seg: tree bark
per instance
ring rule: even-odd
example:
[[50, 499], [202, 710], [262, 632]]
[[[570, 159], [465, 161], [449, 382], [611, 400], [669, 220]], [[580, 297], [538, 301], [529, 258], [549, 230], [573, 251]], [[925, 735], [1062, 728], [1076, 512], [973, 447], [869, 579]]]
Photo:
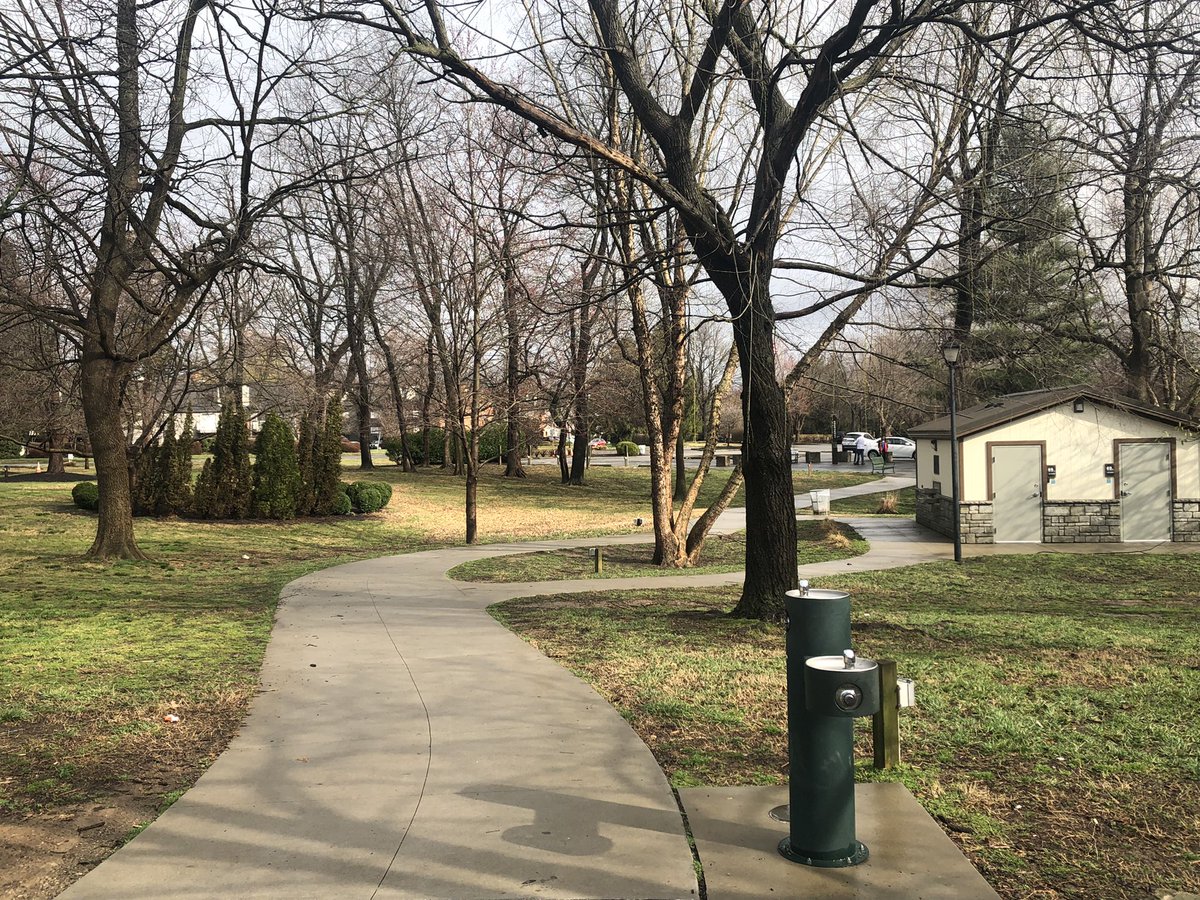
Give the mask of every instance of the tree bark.
[[377, 345], [384, 357], [390, 387], [397, 416], [400, 442], [400, 464], [404, 472], [408, 473], [414, 470], [413, 460], [408, 446], [407, 419], [403, 391], [400, 384], [399, 373], [394, 354], [383, 334], [375, 304], [371, 303], [368, 309], [374, 337]]
[[141, 560], [147, 558], [137, 545], [134, 535], [130, 469], [124, 432], [121, 426], [120, 408], [122, 387], [126, 373], [121, 364], [107, 357], [97, 340], [92, 335], [84, 335], [81, 369], [83, 410], [95, 461], [99, 493], [99, 516], [96, 537], [86, 556], [96, 559], [130, 559]]
[[1123, 182], [1123, 206], [1124, 282], [1126, 309], [1129, 325], [1129, 343], [1125, 359], [1126, 381], [1130, 395], [1136, 399], [1149, 403], [1153, 401], [1151, 385], [1153, 325], [1153, 317], [1149, 286], [1149, 278], [1146, 271], [1149, 251], [1145, 237], [1150, 226], [1149, 217], [1150, 206], [1147, 196], [1146, 178], [1142, 172], [1128, 172]]
[[591, 347], [592, 312], [589, 303], [584, 303], [579, 310], [579, 324], [572, 347], [572, 375], [575, 394], [574, 442], [569, 483], [573, 485], [584, 485], [590, 438], [587, 374], [588, 357]]
[[564, 421], [560, 426], [556, 452], [556, 457], [559, 464], [561, 480], [562, 484], [569, 484], [570, 478], [570, 467], [567, 461], [566, 444], [566, 440], [567, 432], [565, 427], [566, 423]]
[[685, 454], [685, 444], [682, 426], [680, 427], [676, 438], [675, 453], [675, 482], [673, 500], [678, 503], [683, 500], [687, 492], [687, 484]]
[[521, 461], [520, 392], [522, 377], [522, 359], [521, 330], [517, 307], [518, 286], [515, 266], [506, 245], [502, 260], [504, 271], [503, 296], [503, 311], [506, 329], [506, 372], [507, 414], [505, 466], [505, 477], [525, 478], [526, 474]]
[[795, 508], [787, 429], [786, 398], [776, 374], [772, 302], [769, 293], [772, 255], [761, 251], [736, 259], [721, 260], [710, 254], [706, 266], [733, 312], [734, 337], [739, 357], [742, 382], [742, 406], [745, 425], [742, 452], [747, 527], [746, 576], [741, 596], [731, 615], [781, 622], [785, 617], [784, 595], [798, 585]]

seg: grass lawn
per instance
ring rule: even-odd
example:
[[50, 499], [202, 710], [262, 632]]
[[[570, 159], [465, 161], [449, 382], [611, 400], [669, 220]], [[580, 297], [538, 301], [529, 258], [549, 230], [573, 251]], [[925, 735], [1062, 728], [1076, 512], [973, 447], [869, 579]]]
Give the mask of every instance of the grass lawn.
[[[456, 580], [499, 583], [693, 574], [697, 575], [741, 571], [745, 564], [745, 532], [712, 536], [706, 540], [699, 565], [688, 569], [662, 568], [652, 563], [653, 544], [620, 544], [603, 546], [603, 573], [596, 574], [590, 548], [538, 552], [473, 560], [451, 569], [447, 574]], [[870, 545], [850, 527], [833, 521], [802, 520], [797, 523], [798, 537], [798, 563], [804, 564], [851, 557], [865, 553]]]
[[[898, 659], [900, 675], [916, 678], [918, 706], [902, 715], [902, 767], [889, 774], [871, 770], [869, 720], [859, 720], [858, 773], [862, 780], [902, 779], [1005, 898], [1148, 898], [1156, 888], [1198, 891], [1200, 881], [1200, 555], [1142, 555], [1080, 556], [1043, 554], [980, 559], [959, 567], [946, 563], [819, 580], [821, 586], [848, 589], [854, 598], [855, 646], [862, 655]], [[787, 777], [783, 634], [777, 627], [727, 618], [737, 589], [713, 588], [523, 598], [492, 608], [497, 618], [591, 682], [632, 722], [676, 785], [776, 783]]]
[[[388, 480], [395, 488], [389, 508], [371, 516], [275, 523], [137, 519], [138, 540], [152, 562], [99, 564], [81, 559], [94, 536], [95, 516], [72, 506], [69, 483], [14, 479], [0, 482], [0, 811], [17, 814], [90, 798], [153, 771], [164, 795], [193, 781], [204, 761], [223, 748], [252, 696], [281, 586], [308, 571], [353, 559], [397, 553], [462, 541], [463, 482], [437, 470], [409, 475], [388, 466], [364, 477]], [[559, 485], [556, 467], [532, 467], [526, 480], [503, 479], [496, 467], [482, 476], [479, 491], [479, 530], [482, 541], [609, 533], [633, 530], [632, 519], [647, 512], [648, 470], [593, 468], [584, 487]], [[716, 477], [708, 489], [713, 497], [724, 479]], [[169, 713], [181, 716], [178, 724], [163, 723]], [[346, 480], [360, 477], [356, 470], [346, 469]]]
[[[897, 491], [856, 496], [830, 501], [830, 511], [832, 515], [853, 516], [869, 516], [880, 515], [894, 517], [915, 517], [915, 487], [910, 487]], [[881, 502], [888, 496], [895, 496], [895, 512], [881, 511]]]

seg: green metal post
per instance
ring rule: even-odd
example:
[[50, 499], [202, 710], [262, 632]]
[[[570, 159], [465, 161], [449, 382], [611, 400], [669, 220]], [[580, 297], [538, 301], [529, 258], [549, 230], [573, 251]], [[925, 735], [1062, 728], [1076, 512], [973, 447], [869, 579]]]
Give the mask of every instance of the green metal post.
[[779, 853], [789, 860], [818, 867], [844, 867], [864, 862], [868, 856], [867, 847], [855, 839], [853, 756], [853, 719], [809, 713], [805, 697], [805, 661], [812, 656], [837, 656], [850, 647], [850, 595], [840, 591], [808, 589], [802, 584], [801, 591], [788, 591], [784, 600], [788, 616], [787, 637], [787, 668], [789, 769], [789, 836], [779, 843]]
[[899, 701], [897, 685], [897, 665], [894, 660], [878, 659], [880, 674], [880, 692], [882, 704], [880, 712], [875, 714], [872, 721], [874, 753], [874, 766], [878, 769], [887, 769], [900, 765], [899, 714]]

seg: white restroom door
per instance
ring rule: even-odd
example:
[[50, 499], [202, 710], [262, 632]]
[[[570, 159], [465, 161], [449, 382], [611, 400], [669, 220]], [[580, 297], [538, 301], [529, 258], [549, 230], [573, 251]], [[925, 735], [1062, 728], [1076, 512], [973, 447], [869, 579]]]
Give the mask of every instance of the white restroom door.
[[992, 445], [991, 474], [994, 532], [995, 542], [1029, 542], [1040, 543], [1042, 539], [1042, 447], [1036, 444], [1026, 445]]
[[1148, 442], [1144, 443], [1119, 443], [1120, 493], [1122, 540], [1128, 542], [1158, 542], [1171, 540], [1171, 516], [1172, 494], [1171, 469], [1171, 445], [1166, 442]]

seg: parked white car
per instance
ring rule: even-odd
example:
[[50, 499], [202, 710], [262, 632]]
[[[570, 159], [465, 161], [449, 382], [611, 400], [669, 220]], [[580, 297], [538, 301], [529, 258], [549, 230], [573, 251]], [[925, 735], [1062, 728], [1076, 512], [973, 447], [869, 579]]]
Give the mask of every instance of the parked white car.
[[914, 459], [916, 452], [916, 443], [909, 438], [897, 436], [890, 436], [886, 438], [888, 450], [892, 455], [894, 459]]
[[842, 446], [843, 450], [853, 452], [856, 448], [857, 441], [860, 435], [866, 438], [866, 456], [871, 457], [878, 456], [878, 442], [873, 436], [868, 433], [860, 432], [848, 432], [843, 435]]

